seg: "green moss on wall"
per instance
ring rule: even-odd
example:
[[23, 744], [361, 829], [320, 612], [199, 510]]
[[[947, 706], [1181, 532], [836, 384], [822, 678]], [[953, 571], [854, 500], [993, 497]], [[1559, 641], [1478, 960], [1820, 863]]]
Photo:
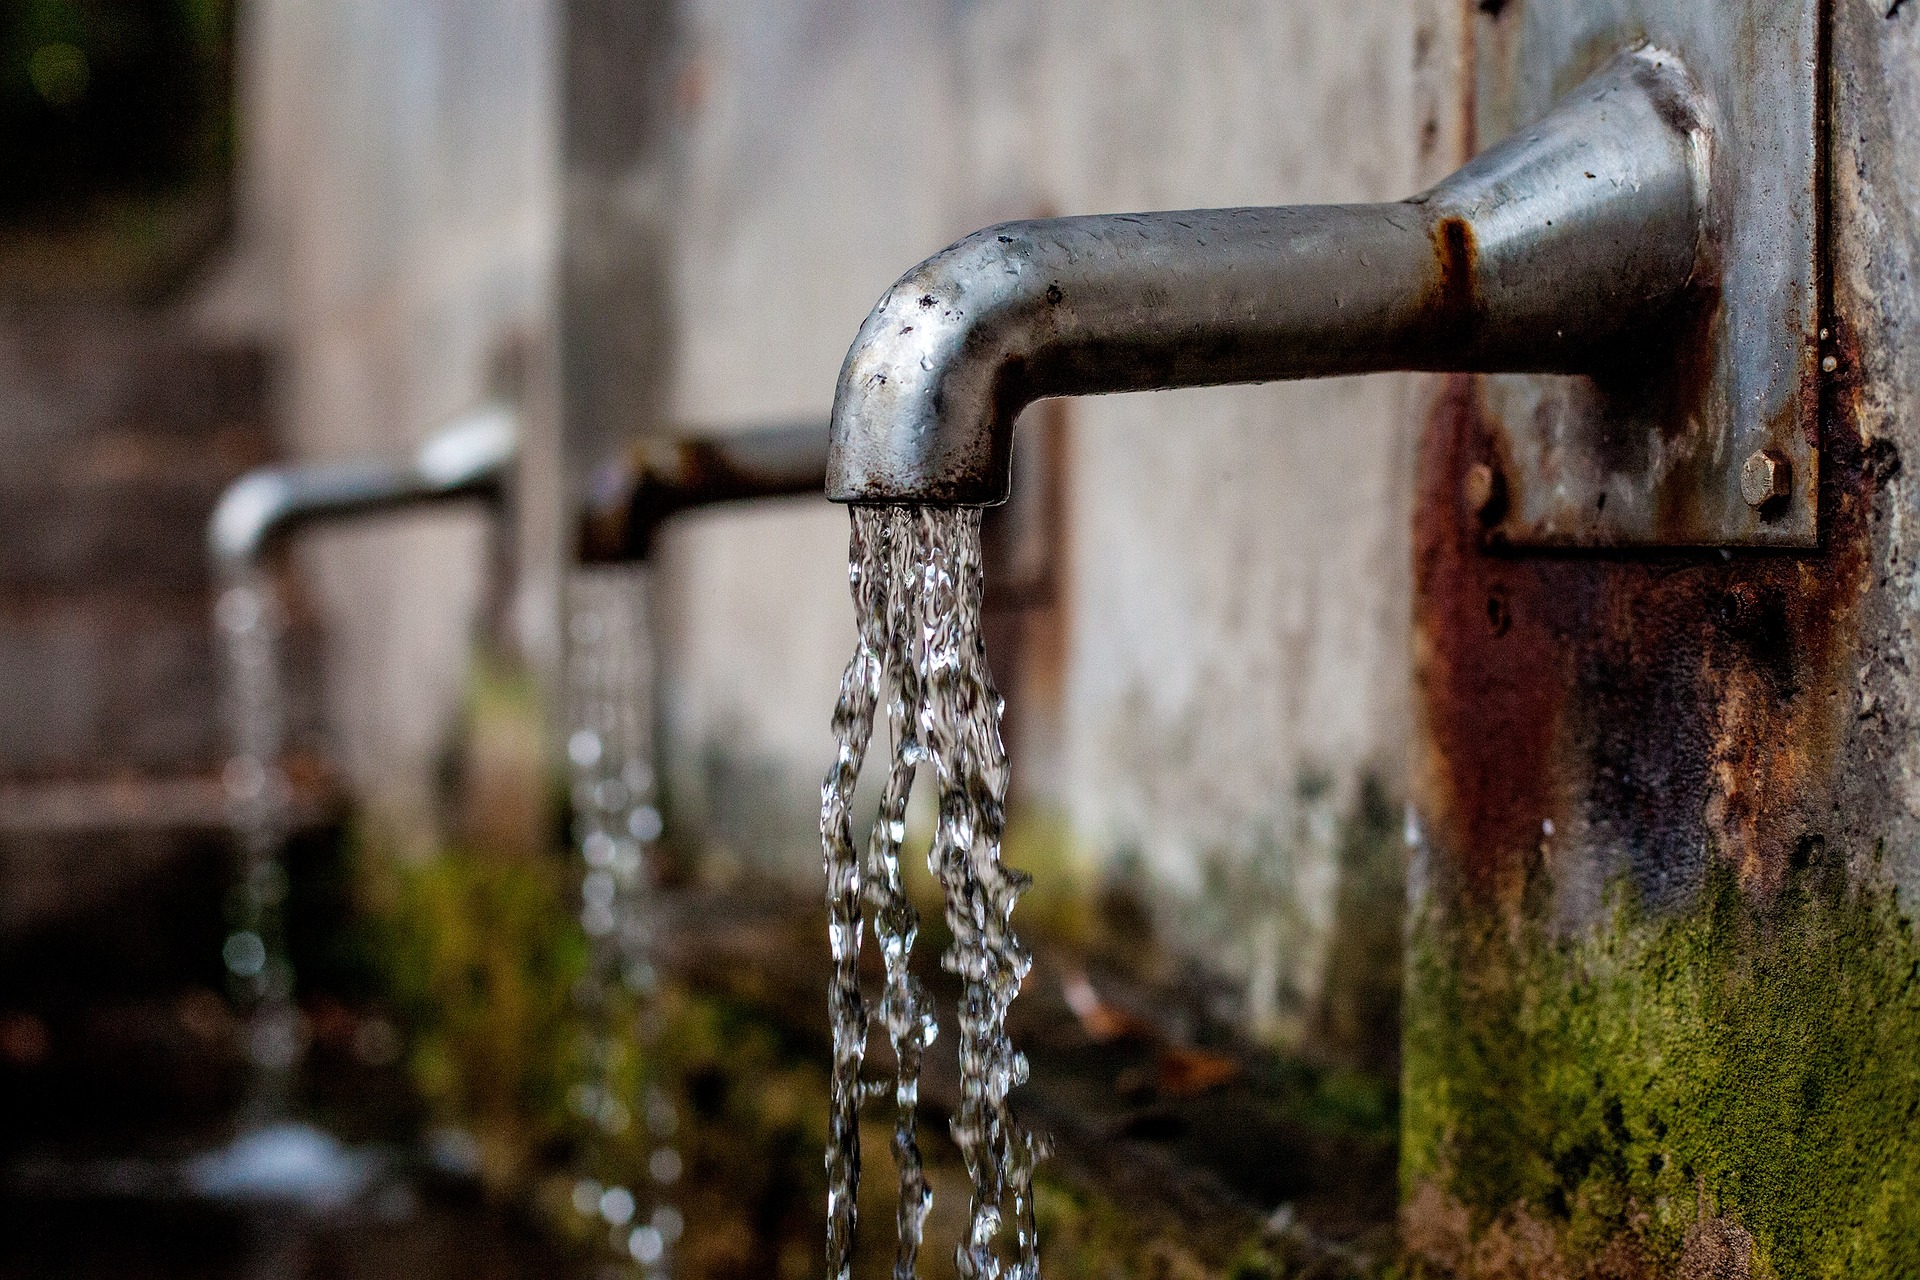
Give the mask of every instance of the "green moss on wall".
[[1711, 873], [1694, 907], [1677, 914], [1648, 915], [1621, 892], [1601, 924], [1566, 936], [1549, 931], [1543, 901], [1510, 913], [1481, 908], [1419, 922], [1410, 958], [1403, 1124], [1404, 1223], [1409, 1251], [1428, 1274], [1867, 1276], [1920, 1276], [1920, 946], [1890, 887], [1874, 878], [1861, 884], [1815, 863], [1769, 902], [1754, 901], [1724, 867]]

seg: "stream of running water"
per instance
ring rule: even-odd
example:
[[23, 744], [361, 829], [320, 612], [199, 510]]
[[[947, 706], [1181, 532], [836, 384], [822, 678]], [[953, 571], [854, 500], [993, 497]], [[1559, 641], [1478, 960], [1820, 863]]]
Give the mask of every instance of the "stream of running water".
[[242, 1018], [243, 1047], [251, 1070], [243, 1120], [254, 1126], [277, 1119], [286, 1109], [291, 1078], [304, 1050], [301, 1019], [293, 1000], [293, 971], [286, 952], [283, 911], [288, 882], [282, 854], [291, 829], [291, 795], [281, 759], [286, 737], [286, 698], [280, 663], [284, 613], [270, 578], [259, 566], [249, 566], [226, 579], [216, 600], [215, 620], [224, 653], [230, 749], [222, 780], [240, 862], [223, 949], [230, 994]]
[[574, 839], [581, 859], [580, 922], [592, 945], [588, 971], [576, 994], [589, 1030], [582, 1055], [583, 1075], [569, 1099], [590, 1135], [580, 1155], [572, 1203], [582, 1218], [601, 1220], [611, 1254], [649, 1278], [666, 1276], [685, 1223], [668, 1192], [682, 1173], [681, 1157], [673, 1143], [679, 1117], [644, 1050], [658, 1041], [657, 976], [653, 964], [655, 844], [660, 834], [651, 737], [654, 664], [648, 629], [645, 567], [609, 567], [575, 571], [568, 584], [567, 673], [570, 733], [566, 746], [570, 769]]
[[[1003, 705], [987, 668], [980, 623], [983, 588], [980, 510], [967, 508], [852, 506], [849, 575], [859, 634], [832, 719], [838, 751], [822, 789], [821, 827], [835, 975], [829, 997], [834, 1052], [828, 1170], [828, 1274], [841, 1280], [851, 1277], [861, 1162], [859, 1122], [862, 1102], [892, 1093], [895, 1104], [894, 1156], [899, 1178], [895, 1280], [914, 1278], [931, 1197], [917, 1141], [918, 1083], [922, 1057], [938, 1031], [932, 1003], [909, 967], [919, 919], [902, 886], [907, 800], [920, 766], [930, 765], [938, 792], [938, 819], [927, 863], [943, 888], [945, 919], [954, 940], [941, 964], [963, 982], [957, 1018], [962, 1094], [950, 1127], [973, 1184], [967, 1235], [956, 1247], [956, 1266], [968, 1280], [1037, 1280], [1039, 1269], [1031, 1180], [1042, 1149], [1014, 1116], [1008, 1094], [1026, 1079], [1028, 1065], [1009, 1040], [1005, 1017], [1032, 962], [1012, 930], [1011, 913], [1028, 880], [1000, 861], [1009, 766], [999, 730]], [[878, 1008], [895, 1062], [892, 1082], [867, 1080], [863, 1073], [871, 1017], [858, 975], [868, 907], [887, 973]], [[853, 795], [882, 708], [892, 749], [880, 809], [862, 859], [854, 834]]]

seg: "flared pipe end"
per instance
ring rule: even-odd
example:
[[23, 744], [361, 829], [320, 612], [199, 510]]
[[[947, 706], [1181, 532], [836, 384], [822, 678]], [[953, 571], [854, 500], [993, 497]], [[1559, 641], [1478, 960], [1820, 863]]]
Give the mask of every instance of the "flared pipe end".
[[292, 507], [292, 484], [285, 469], [268, 467], [249, 472], [230, 484], [220, 497], [209, 520], [207, 531], [207, 548], [210, 559], [222, 573], [230, 573], [257, 559]]
[[979, 231], [922, 263], [896, 282], [869, 314], [842, 365], [831, 416], [826, 475], [827, 497], [838, 503], [876, 503], [906, 500], [947, 505], [997, 506], [1009, 495], [1012, 422], [1025, 403], [1018, 386], [1023, 350], [1032, 347], [1048, 303], [1049, 276], [1042, 242], [1059, 221], [1002, 224]]
[[423, 489], [453, 493], [490, 491], [503, 492], [506, 481], [517, 461], [521, 435], [518, 416], [511, 405], [496, 401], [484, 403], [436, 433], [419, 447], [413, 467]]

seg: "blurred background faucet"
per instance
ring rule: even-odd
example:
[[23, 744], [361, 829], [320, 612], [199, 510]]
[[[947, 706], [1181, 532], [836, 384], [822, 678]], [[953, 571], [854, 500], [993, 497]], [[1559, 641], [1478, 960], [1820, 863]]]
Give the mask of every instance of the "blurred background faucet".
[[659, 524], [680, 512], [714, 505], [818, 493], [825, 483], [828, 433], [825, 421], [721, 432], [697, 432], [644, 438], [617, 452], [593, 473], [580, 518], [578, 552], [582, 564], [624, 563], [649, 559]]
[[313, 524], [473, 499], [499, 503], [508, 497], [508, 481], [518, 454], [520, 431], [514, 409], [501, 402], [487, 402], [449, 424], [424, 442], [410, 461], [399, 462], [366, 461], [326, 462], [263, 467], [236, 480], [222, 496], [207, 526], [208, 551], [217, 565], [230, 574], [258, 561], [269, 548], [296, 529]]

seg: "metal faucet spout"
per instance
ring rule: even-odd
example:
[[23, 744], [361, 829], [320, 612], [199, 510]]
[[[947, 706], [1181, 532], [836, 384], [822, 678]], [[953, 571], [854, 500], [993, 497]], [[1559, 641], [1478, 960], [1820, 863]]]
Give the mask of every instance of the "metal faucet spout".
[[488, 402], [430, 436], [409, 462], [346, 462], [258, 468], [228, 486], [208, 521], [208, 550], [217, 567], [231, 571], [258, 560], [272, 544], [298, 526], [372, 513], [478, 497], [494, 501], [501, 498], [518, 452], [519, 425], [513, 408]]
[[1007, 497], [1013, 421], [1028, 403], [1044, 398], [1401, 370], [1584, 373], [1618, 359], [1622, 340], [1684, 313], [1690, 299], [1712, 294], [1709, 110], [1675, 57], [1644, 47], [1613, 59], [1534, 126], [1487, 151], [1425, 194], [1398, 203], [1205, 210], [1047, 219], [990, 226], [926, 261], [893, 285], [866, 320], [841, 370], [831, 424], [827, 495], [837, 501], [993, 505]]
[[578, 553], [584, 564], [626, 563], [648, 559], [658, 527], [671, 516], [690, 509], [723, 503], [819, 493], [826, 478], [829, 427], [823, 421], [725, 432], [693, 432], [644, 440], [616, 454], [595, 472], [581, 517]]

